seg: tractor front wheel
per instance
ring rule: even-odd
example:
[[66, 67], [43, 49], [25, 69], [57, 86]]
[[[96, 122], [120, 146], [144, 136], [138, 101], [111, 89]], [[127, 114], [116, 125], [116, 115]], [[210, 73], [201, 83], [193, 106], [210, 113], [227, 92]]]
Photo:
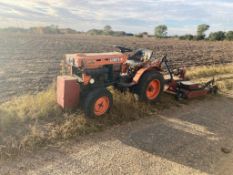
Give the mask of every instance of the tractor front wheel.
[[146, 72], [142, 77], [139, 82], [137, 90], [138, 95], [140, 100], [152, 103], [158, 101], [158, 100], [160, 96], [163, 91], [164, 85], [164, 79], [162, 75], [158, 72], [154, 72], [150, 71], [152, 72]]
[[84, 105], [84, 112], [86, 116], [91, 117], [98, 117], [103, 115], [107, 113], [111, 109], [113, 102], [112, 94], [106, 89], [103, 88], [99, 89], [89, 92], [86, 97]]

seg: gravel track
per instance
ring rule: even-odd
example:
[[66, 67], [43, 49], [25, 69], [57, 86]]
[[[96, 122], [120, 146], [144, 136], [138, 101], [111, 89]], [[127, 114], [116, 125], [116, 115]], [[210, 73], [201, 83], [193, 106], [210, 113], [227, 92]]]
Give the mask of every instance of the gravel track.
[[156, 117], [151, 117], [111, 128], [103, 132], [97, 133], [82, 137], [79, 137], [74, 140], [65, 142], [58, 145], [52, 145], [36, 153], [29, 154], [15, 160], [0, 163], [0, 174], [35, 174], [42, 175], [55, 174], [53, 175], [66, 174], [68, 175], [75, 174], [165, 174], [179, 175], [186, 174], [217, 174], [226, 175], [232, 173], [233, 153], [226, 154], [221, 151], [222, 147], [232, 151], [233, 147], [233, 107], [233, 101], [232, 97], [216, 96], [218, 97], [210, 97], [203, 99], [192, 100], [188, 105], [184, 104], [179, 107], [174, 107], [155, 114]]

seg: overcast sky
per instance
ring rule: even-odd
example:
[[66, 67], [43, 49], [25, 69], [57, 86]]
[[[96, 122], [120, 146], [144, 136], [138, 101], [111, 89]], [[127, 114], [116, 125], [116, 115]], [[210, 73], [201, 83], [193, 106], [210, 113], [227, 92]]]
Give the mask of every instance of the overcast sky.
[[154, 27], [160, 24], [166, 24], [168, 27], [168, 34], [178, 34], [195, 33], [196, 27], [199, 24], [206, 23], [211, 26], [210, 31], [224, 30], [222, 31], [233, 30], [233, 0], [0, 0], [0, 28], [11, 26], [20, 27], [41, 26], [53, 24], [62, 27], [69, 27], [81, 31], [86, 31], [93, 28], [97, 28], [101, 29], [105, 25], [111, 25], [114, 30], [122, 30], [135, 33], [147, 31], [145, 32], [153, 33]]

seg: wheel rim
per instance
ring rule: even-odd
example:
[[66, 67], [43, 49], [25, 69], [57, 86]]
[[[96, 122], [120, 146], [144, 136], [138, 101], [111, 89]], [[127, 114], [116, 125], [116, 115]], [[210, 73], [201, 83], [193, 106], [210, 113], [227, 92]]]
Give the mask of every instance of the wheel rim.
[[100, 116], [106, 113], [109, 107], [110, 101], [109, 103], [109, 98], [107, 96], [103, 96], [103, 97], [98, 98], [95, 103], [94, 108], [94, 112], [96, 116]]
[[154, 99], [159, 95], [160, 89], [160, 81], [158, 80], [152, 80], [148, 85], [146, 91], [146, 95], [149, 100], [153, 100]]

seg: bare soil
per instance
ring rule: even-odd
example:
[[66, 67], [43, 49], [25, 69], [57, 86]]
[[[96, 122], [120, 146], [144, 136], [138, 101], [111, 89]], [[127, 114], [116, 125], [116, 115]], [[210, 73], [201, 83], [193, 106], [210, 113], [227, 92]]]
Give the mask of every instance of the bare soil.
[[[233, 98], [229, 96], [219, 96], [193, 100], [188, 104], [183, 104], [179, 107], [175, 107], [150, 115], [155, 115], [156, 117], [143, 118], [143, 120], [128, 123], [120, 126], [116, 126], [103, 132], [95, 133], [83, 137], [79, 137], [75, 140], [65, 142], [55, 145], [51, 145], [36, 153], [25, 155], [14, 160], [10, 160], [0, 163], [0, 174], [67, 174], [170, 174], [174, 175], [187, 174], [232, 174], [233, 168], [232, 164], [233, 162], [233, 107]], [[231, 152], [225, 153], [221, 149], [226, 149]]]
[[15, 96], [19, 96], [23, 94], [30, 93], [34, 94], [46, 88], [56, 77], [59, 74], [60, 68], [59, 64], [64, 54], [68, 53], [85, 52], [101, 52], [114, 50], [113, 45], [120, 45], [133, 48], [146, 48], [153, 49], [157, 58], [166, 53], [173, 59], [176, 67], [182, 64], [188, 66], [192, 66], [216, 64], [223, 64], [233, 62], [233, 43], [228, 41], [220, 42], [196, 41], [183, 41], [171, 39], [161, 40], [150, 38], [120, 37], [100, 36], [72, 35], [42, 35], [20, 34], [12, 34], [0, 33], [0, 102], [5, 101]]

